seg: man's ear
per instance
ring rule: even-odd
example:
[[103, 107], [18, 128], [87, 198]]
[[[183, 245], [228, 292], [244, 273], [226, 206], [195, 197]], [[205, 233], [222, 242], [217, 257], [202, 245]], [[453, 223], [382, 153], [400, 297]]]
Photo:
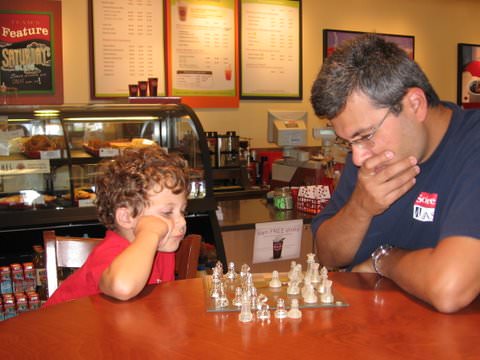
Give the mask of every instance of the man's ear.
[[422, 122], [426, 119], [428, 107], [428, 103], [424, 91], [418, 87], [414, 87], [409, 89], [405, 97], [405, 104], [411, 112], [418, 120]]
[[126, 207], [121, 207], [115, 210], [115, 220], [117, 225], [121, 227], [126, 229], [130, 229], [134, 227], [135, 225], [135, 220], [132, 216], [130, 210]]

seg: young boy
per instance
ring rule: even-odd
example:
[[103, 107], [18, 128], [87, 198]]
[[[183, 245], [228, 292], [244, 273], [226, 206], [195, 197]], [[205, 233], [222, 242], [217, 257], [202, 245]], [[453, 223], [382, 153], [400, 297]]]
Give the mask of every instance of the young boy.
[[174, 280], [175, 251], [186, 232], [186, 223], [184, 217], [187, 200], [188, 177], [185, 161], [178, 156], [166, 154], [158, 145], [139, 149], [127, 149], [115, 160], [103, 163], [96, 181], [96, 203], [99, 220], [108, 228], [105, 238], [92, 252], [83, 266], [65, 280], [44, 305], [46, 306], [94, 294], [103, 293], [119, 300], [127, 300], [135, 296], [148, 284]]

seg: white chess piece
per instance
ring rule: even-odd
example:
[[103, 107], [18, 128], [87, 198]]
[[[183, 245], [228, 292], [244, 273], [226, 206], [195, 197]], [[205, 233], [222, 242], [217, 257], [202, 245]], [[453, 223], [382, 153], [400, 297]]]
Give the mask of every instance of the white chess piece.
[[232, 301], [232, 303], [234, 306], [241, 307], [242, 303], [242, 297], [243, 293], [241, 287], [236, 287], [235, 291], [235, 295]]
[[316, 303], [318, 299], [318, 298], [315, 293], [315, 290], [312, 284], [310, 283], [306, 283], [304, 286], [304, 292], [302, 288], [302, 293], [303, 299], [305, 303]]
[[274, 313], [275, 318], [280, 319], [286, 318], [287, 316], [287, 311], [285, 307], [284, 299], [280, 298], [277, 301], [277, 307]]
[[250, 304], [250, 300], [247, 294], [245, 292], [242, 296], [242, 300], [241, 311], [239, 315], [239, 320], [242, 322], [251, 322], [253, 319], [253, 315], [251, 311]]
[[295, 273], [296, 279], [300, 282], [302, 282], [304, 278], [304, 276], [302, 270], [302, 265], [300, 264], [296, 264], [295, 269]]
[[302, 314], [299, 308], [299, 306], [298, 299], [295, 298], [291, 300], [291, 307], [289, 311], [287, 313], [288, 318], [295, 319], [300, 319], [302, 316]]
[[220, 293], [220, 286], [221, 282], [217, 275], [215, 271], [214, 272], [212, 275], [211, 281], [211, 285], [210, 296], [215, 299], [219, 297]]
[[305, 274], [305, 281], [308, 279], [310, 281], [312, 280], [313, 274], [313, 270], [312, 266], [315, 262], [314, 258], [316, 254], [310, 253], [308, 254], [307, 255], [307, 268]]
[[277, 270], [274, 270], [272, 273], [272, 278], [270, 282], [269, 283], [269, 287], [274, 288], [278, 288], [282, 287], [282, 284], [279, 278], [279, 274]]
[[261, 308], [261, 309], [257, 311], [257, 318], [262, 321], [269, 320], [271, 315], [270, 312], [269, 305], [265, 303], [262, 303]]
[[298, 295], [300, 292], [299, 283], [297, 280], [293, 280], [289, 282], [287, 289], [287, 294], [290, 295]]
[[220, 283], [219, 291], [219, 295], [215, 300], [215, 307], [218, 308], [223, 308], [228, 306], [229, 305], [229, 301], [227, 297], [225, 292], [223, 283]]
[[332, 284], [333, 284], [331, 280], [326, 280], [324, 293], [320, 295], [320, 299], [321, 303], [328, 304], [330, 304], [334, 302], [334, 298], [332, 294]]
[[228, 280], [231, 281], [235, 281], [235, 280], [238, 276], [238, 275], [235, 270], [235, 266], [234, 262], [229, 262], [228, 265], [228, 270], [224, 277]]
[[246, 277], [246, 275], [250, 273], [250, 268], [247, 264], [243, 264], [240, 271], [240, 275], [242, 279]]
[[304, 285], [301, 291], [302, 296], [305, 297], [308, 290], [309, 292], [310, 290], [310, 286], [313, 287], [313, 285], [310, 280], [310, 278], [305, 277], [304, 280]]
[[328, 271], [326, 267], [324, 265], [320, 271], [320, 281], [317, 289], [320, 294], [321, 294], [325, 293], [326, 289], [326, 283], [328, 280]]
[[313, 264], [312, 265], [312, 272], [311, 283], [315, 285], [321, 282], [321, 279], [319, 271], [319, 263], [315, 263]]
[[291, 261], [290, 265], [290, 269], [287, 275], [288, 279], [291, 281], [295, 271], [296, 261]]
[[217, 261], [214, 269], [218, 272], [219, 276], [223, 276], [223, 265], [221, 261]]

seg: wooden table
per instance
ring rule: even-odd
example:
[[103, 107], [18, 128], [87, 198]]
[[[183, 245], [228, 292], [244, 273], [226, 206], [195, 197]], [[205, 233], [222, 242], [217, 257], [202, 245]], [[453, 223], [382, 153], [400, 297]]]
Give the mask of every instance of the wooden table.
[[42, 358], [49, 359], [161, 359], [323, 359], [480, 359], [480, 298], [459, 313], [448, 315], [442, 314], [398, 289], [393, 283], [374, 274], [329, 273], [336, 289], [351, 306], [334, 308], [302, 309], [302, 320], [279, 320], [272, 317], [270, 323], [240, 323], [237, 313], [218, 313], [206, 312], [202, 279], [184, 280], [147, 287], [139, 297], [127, 302], [117, 302], [102, 295], [90, 297], [27, 313], [0, 323], [0, 359]]

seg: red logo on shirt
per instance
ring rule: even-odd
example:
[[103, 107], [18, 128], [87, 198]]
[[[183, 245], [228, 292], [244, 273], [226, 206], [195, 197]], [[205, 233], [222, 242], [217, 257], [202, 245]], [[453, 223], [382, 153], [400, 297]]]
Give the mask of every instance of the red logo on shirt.
[[413, 211], [413, 218], [420, 221], [427, 222], [433, 222], [436, 205], [437, 204], [438, 194], [434, 193], [421, 192], [417, 198], [414, 204]]

